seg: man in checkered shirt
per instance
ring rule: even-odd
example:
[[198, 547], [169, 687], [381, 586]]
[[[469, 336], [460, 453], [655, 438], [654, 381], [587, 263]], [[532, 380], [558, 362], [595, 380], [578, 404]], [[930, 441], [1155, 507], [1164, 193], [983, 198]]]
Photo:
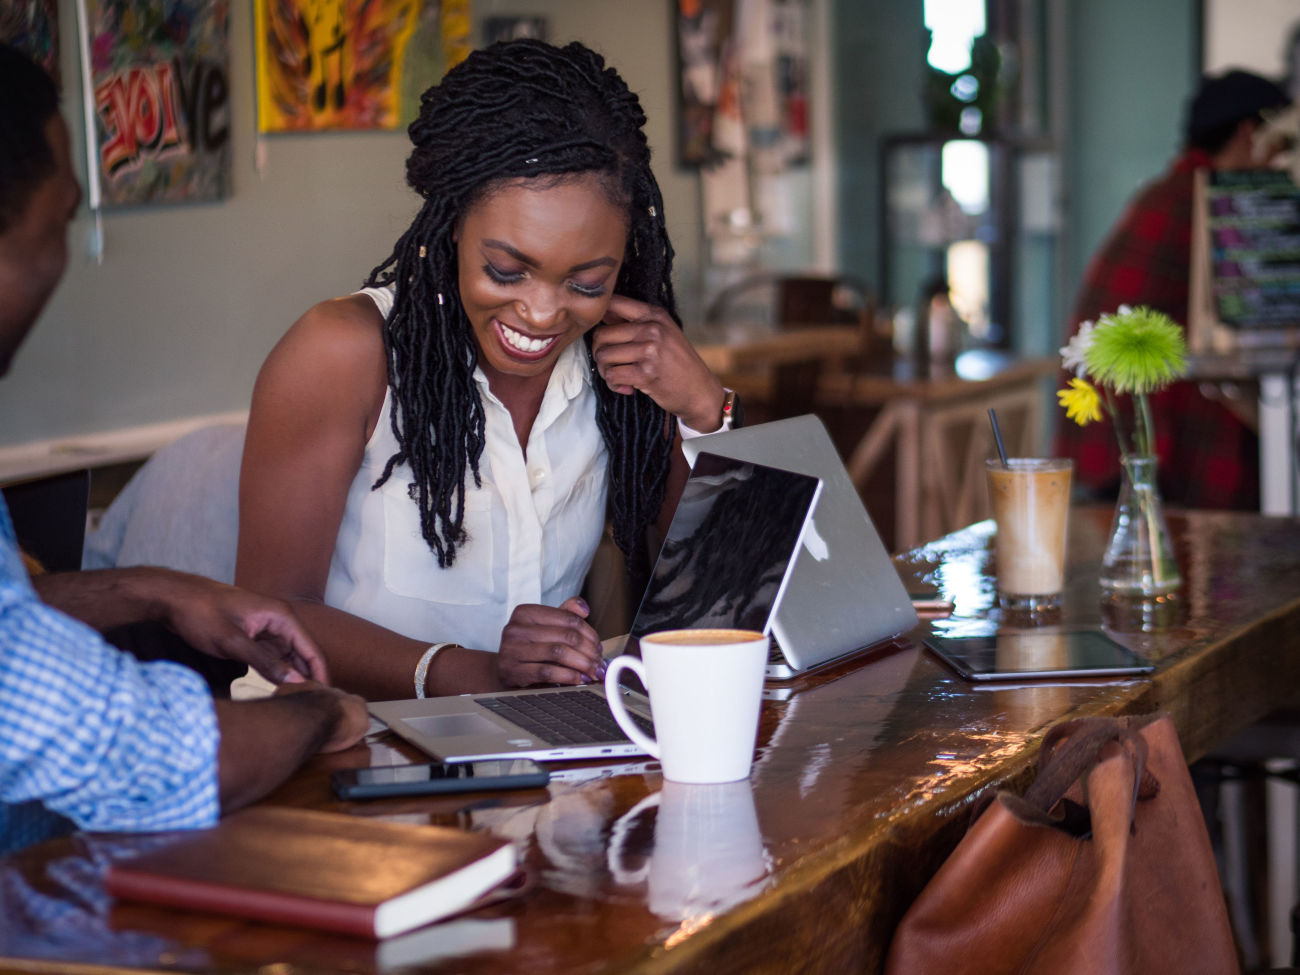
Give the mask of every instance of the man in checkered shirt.
[[[70, 822], [88, 830], [157, 830], [208, 826], [226, 812], [267, 794], [315, 751], [349, 748], [369, 727], [364, 700], [326, 686], [324, 660], [285, 604], [195, 576], [148, 568], [28, 576], [5, 504], [0, 499], [0, 851], [11, 850], [49, 833], [53, 824]], [[0, 377], [7, 373], [15, 352], [48, 300], [66, 265], [66, 229], [82, 195], [71, 168], [68, 128], [59, 114], [57, 91], [47, 75], [19, 52], [0, 44]], [[252, 665], [281, 687], [275, 697], [249, 702], [214, 701], [202, 677], [177, 663], [143, 663], [104, 642], [100, 632], [145, 620], [161, 622], [198, 651]]]
[[[1152, 307], [1186, 326], [1188, 319], [1194, 179], [1197, 170], [1258, 168], [1267, 165], [1281, 146], [1256, 144], [1263, 113], [1291, 104], [1284, 90], [1264, 78], [1240, 70], [1205, 78], [1187, 110], [1184, 151], [1164, 175], [1145, 186], [1131, 202], [1087, 268], [1066, 337], [1074, 333], [1082, 321], [1093, 321], [1123, 305]], [[1234, 403], [1231, 389], [1181, 380], [1152, 396], [1161, 489], [1166, 502], [1183, 507], [1258, 510], [1258, 435], [1240, 416], [1254, 404], [1255, 392], [1240, 388]], [[1117, 443], [1109, 418], [1082, 428], [1070, 422], [1058, 422], [1058, 454], [1075, 459], [1074, 478], [1081, 490], [1100, 500], [1114, 500], [1121, 474]]]

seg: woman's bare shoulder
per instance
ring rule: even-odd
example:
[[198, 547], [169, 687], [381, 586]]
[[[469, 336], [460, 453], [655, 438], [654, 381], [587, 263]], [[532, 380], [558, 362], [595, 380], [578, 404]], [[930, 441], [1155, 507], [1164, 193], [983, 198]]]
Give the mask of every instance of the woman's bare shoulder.
[[321, 301], [303, 314], [290, 328], [281, 341], [290, 345], [302, 354], [309, 353], [330, 357], [337, 355], [354, 361], [357, 355], [377, 356], [382, 363], [383, 357], [383, 318], [373, 300], [363, 293]]
[[353, 375], [359, 369], [384, 370], [383, 319], [374, 301], [361, 293], [319, 302], [303, 314], [288, 330], [268, 358], [268, 366], [276, 359], [290, 358], [300, 367], [306, 366], [331, 371], [338, 368]]
[[308, 310], [292, 325], [270, 353], [259, 374], [258, 385], [262, 391], [306, 394], [314, 399], [318, 394], [339, 406], [343, 400], [354, 399], [366, 415], [377, 415], [387, 384], [386, 360], [383, 339], [383, 318], [373, 300], [361, 293], [322, 301]]

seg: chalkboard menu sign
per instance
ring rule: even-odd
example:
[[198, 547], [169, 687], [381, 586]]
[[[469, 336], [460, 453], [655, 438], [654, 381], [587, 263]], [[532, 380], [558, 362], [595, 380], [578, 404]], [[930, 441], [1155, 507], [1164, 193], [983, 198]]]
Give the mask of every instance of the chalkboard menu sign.
[[1285, 171], [1269, 170], [1209, 172], [1205, 192], [1212, 301], [1218, 323], [1241, 332], [1300, 327], [1300, 190]]

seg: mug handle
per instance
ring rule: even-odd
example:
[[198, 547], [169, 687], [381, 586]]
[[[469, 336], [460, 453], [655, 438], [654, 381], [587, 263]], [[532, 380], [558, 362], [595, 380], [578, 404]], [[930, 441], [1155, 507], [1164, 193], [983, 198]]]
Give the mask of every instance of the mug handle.
[[629, 886], [644, 882], [649, 874], [652, 855], [646, 858], [646, 862], [637, 870], [628, 870], [623, 867], [623, 845], [627, 834], [643, 810], [660, 804], [662, 792], [656, 792], [645, 797], [616, 820], [611, 830], [607, 856], [608, 867], [616, 882], [621, 885]]
[[627, 655], [621, 655], [610, 662], [605, 678], [606, 699], [614, 718], [625, 734], [648, 754], [657, 759], [662, 758], [657, 741], [647, 736], [632, 720], [626, 708], [618, 683], [619, 676], [623, 669], [631, 669], [640, 677], [642, 684], [648, 686], [643, 661], [639, 658]]

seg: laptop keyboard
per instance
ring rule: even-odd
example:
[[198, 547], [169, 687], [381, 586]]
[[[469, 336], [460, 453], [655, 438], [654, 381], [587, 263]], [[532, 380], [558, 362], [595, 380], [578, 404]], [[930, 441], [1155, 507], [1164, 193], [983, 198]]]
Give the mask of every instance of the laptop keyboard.
[[786, 663], [786, 659], [783, 651], [775, 635], [770, 636], [770, 642], [768, 658], [768, 664], [774, 666]]
[[[553, 745], [577, 745], [610, 741], [628, 741], [627, 737], [614, 719], [604, 698], [598, 694], [577, 692], [558, 693], [544, 692], [476, 697], [477, 703]], [[654, 737], [653, 723], [629, 710], [629, 715], [639, 728], [649, 736]]]

